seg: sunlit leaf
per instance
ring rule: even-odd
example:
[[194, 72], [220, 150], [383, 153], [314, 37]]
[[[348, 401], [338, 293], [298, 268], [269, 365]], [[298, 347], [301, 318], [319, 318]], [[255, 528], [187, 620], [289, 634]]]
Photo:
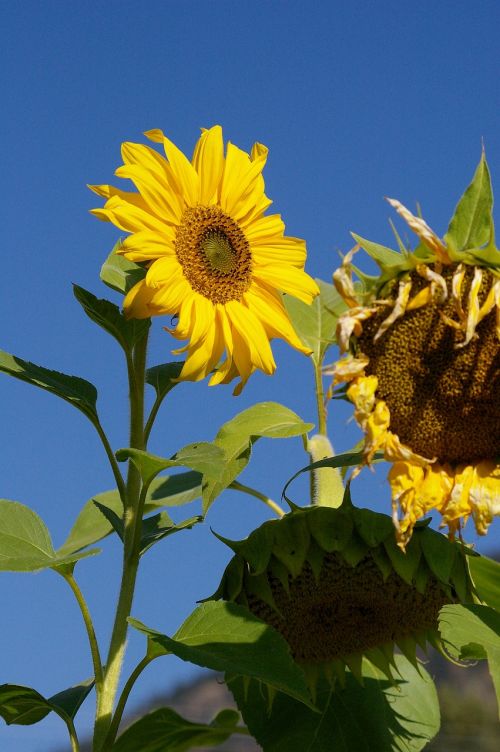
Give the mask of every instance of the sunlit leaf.
[[484, 152], [474, 175], [472, 181], [459, 201], [445, 237], [445, 241], [454, 250], [460, 251], [483, 246], [489, 242], [492, 234], [492, 217], [493, 197], [490, 176]]
[[197, 607], [172, 638], [150, 629], [134, 619], [129, 620], [132, 626], [142, 632], [164, 649], [165, 654], [173, 653], [183, 660], [218, 671], [229, 671], [261, 680], [311, 706], [311, 701], [303, 673], [291, 657], [288, 644], [280, 634], [240, 606], [222, 601], [209, 601]]
[[486, 658], [497, 696], [500, 717], [500, 613], [487, 606], [473, 604], [465, 606], [459, 605], [447, 605], [442, 608], [439, 615], [439, 629], [443, 640], [448, 651], [457, 658], [467, 660], [478, 660]]
[[104, 284], [120, 293], [124, 294], [128, 292], [133, 286], [144, 278], [146, 274], [146, 269], [133, 262], [129, 261], [115, 252], [121, 247], [121, 241], [118, 241], [101, 268], [100, 277]]
[[474, 582], [475, 588], [480, 598], [488, 605], [500, 612], [500, 564], [492, 559], [485, 556], [472, 556], [468, 560], [470, 571]]

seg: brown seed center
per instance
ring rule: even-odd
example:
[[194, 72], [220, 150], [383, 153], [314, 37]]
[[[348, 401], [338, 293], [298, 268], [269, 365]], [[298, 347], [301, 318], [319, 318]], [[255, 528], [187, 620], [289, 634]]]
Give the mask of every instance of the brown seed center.
[[[478, 325], [475, 338], [465, 347], [456, 348], [465, 336], [442, 321], [441, 312], [453, 319], [457, 318], [451, 298], [451, 279], [457, 267], [451, 265], [443, 272], [450, 295], [444, 304], [433, 302], [417, 310], [408, 312], [393, 324], [379, 340], [373, 341], [375, 333], [390, 309], [384, 308], [364, 325], [363, 333], [358, 341], [359, 347], [370, 359], [366, 372], [378, 376], [377, 397], [386, 401], [390, 411], [390, 429], [410, 448], [423, 456], [452, 464], [469, 463], [483, 459], [494, 459], [500, 455], [500, 345], [496, 330], [495, 311], [491, 311]], [[484, 301], [494, 279], [492, 273], [483, 269], [483, 279], [479, 295], [480, 304]], [[468, 266], [462, 296], [462, 306], [466, 310], [473, 268]], [[426, 284], [415, 272], [410, 275], [413, 283], [412, 294]]]
[[269, 574], [268, 578], [276, 605], [281, 615], [254, 595], [246, 593], [250, 610], [281, 633], [290, 645], [295, 660], [304, 663], [321, 663], [364, 651], [410, 635], [415, 635], [436, 627], [438, 612], [447, 599], [436, 580], [430, 577], [423, 595], [407, 584], [393, 571], [385, 581], [372, 556], [368, 554], [353, 568], [336, 552], [326, 554], [318, 582], [307, 562], [299, 576], [289, 582], [289, 595], [280, 581]]
[[252, 260], [249, 244], [238, 223], [216, 206], [198, 206], [188, 208], [184, 213], [176, 235], [175, 246], [177, 257], [185, 275], [193, 289], [214, 303], [226, 303], [232, 300], [241, 300], [242, 295], [250, 287], [252, 276]]

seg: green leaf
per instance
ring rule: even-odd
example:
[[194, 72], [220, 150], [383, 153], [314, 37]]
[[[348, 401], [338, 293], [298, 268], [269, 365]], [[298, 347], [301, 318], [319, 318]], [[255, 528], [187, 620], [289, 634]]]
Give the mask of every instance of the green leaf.
[[67, 552], [55, 552], [49, 532], [45, 524], [39, 516], [28, 507], [18, 502], [0, 499], [0, 571], [32, 572], [48, 568], [54, 568], [73, 563], [81, 558], [99, 553], [97, 549], [78, 554]]
[[196, 524], [203, 521], [202, 516], [195, 516], [176, 524], [175, 525], [166, 512], [162, 512], [158, 514], [148, 518], [143, 521], [140, 548], [140, 555], [144, 554], [155, 543], [172, 534], [186, 529], [190, 529]]
[[468, 558], [469, 567], [476, 591], [479, 596], [484, 603], [500, 612], [500, 564], [497, 562], [485, 556], [473, 556]]
[[117, 534], [122, 541], [124, 540], [124, 526], [123, 517], [116, 514], [113, 510], [97, 501], [93, 499], [93, 502], [97, 508], [103, 515]]
[[204, 478], [203, 495], [203, 509], [204, 515], [220, 493], [231, 484], [249, 462], [253, 443], [261, 437], [274, 438], [286, 438], [305, 434], [313, 428], [313, 424], [303, 422], [299, 416], [281, 404], [272, 402], [263, 402], [255, 405], [245, 410], [223, 425], [217, 434], [213, 444], [222, 450], [224, 454], [220, 457], [218, 466], [219, 478], [216, 477], [216, 469], [212, 468], [212, 478]]
[[95, 683], [94, 677], [77, 685], [69, 688], [50, 697], [48, 701], [56, 712], [62, 711], [60, 714], [64, 714], [73, 720], [84, 701], [93, 688]]
[[171, 752], [185, 752], [193, 748], [217, 746], [227, 740], [233, 733], [237, 733], [237, 726], [240, 714], [233, 710], [222, 711], [214, 718], [210, 724], [196, 723], [186, 720], [170, 708], [161, 708], [148, 714], [130, 726], [118, 739], [113, 748], [113, 752], [163, 752], [167, 750]]
[[73, 719], [84, 700], [94, 686], [94, 680], [91, 679], [79, 685], [63, 691], [47, 699], [35, 690], [24, 686], [5, 684], [0, 686], [0, 714], [8, 725], [14, 724], [19, 725], [32, 725], [37, 723], [47, 716], [52, 710], [64, 719], [68, 718]]
[[124, 294], [128, 292], [133, 286], [144, 278], [147, 270], [143, 267], [128, 260], [116, 252], [121, 246], [121, 241], [118, 241], [101, 268], [100, 277], [104, 284], [120, 293]]
[[44, 523], [36, 513], [28, 507], [18, 502], [1, 499], [0, 504], [0, 571], [34, 571], [51, 566], [55, 555], [49, 531]]
[[146, 374], [146, 382], [154, 388], [157, 396], [157, 400], [161, 401], [168, 393], [172, 389], [180, 382], [175, 381], [179, 376], [183, 366], [183, 362], [172, 362], [159, 365], [147, 369]]
[[304, 674], [291, 657], [288, 644], [280, 634], [257, 618], [243, 607], [223, 601], [209, 601], [197, 607], [171, 639], [146, 627], [135, 619], [129, 619], [131, 625], [145, 634], [163, 648], [166, 654], [173, 653], [183, 660], [218, 671], [228, 671], [264, 681], [271, 686], [313, 707], [306, 684]]
[[145, 336], [150, 326], [150, 319], [133, 319], [127, 320], [116, 305], [104, 299], [99, 299], [91, 293], [79, 286], [73, 285], [74, 295], [83, 308], [89, 318], [114, 337], [126, 352], [131, 352], [136, 342]]
[[189, 467], [208, 477], [217, 477], [220, 472], [223, 459], [223, 451], [212, 443], [206, 442], [200, 442], [188, 445], [175, 454], [171, 459], [163, 458], [138, 449], [128, 448], [121, 449], [116, 452], [116, 456], [119, 461], [131, 460], [139, 471], [144, 484], [148, 485], [162, 470], [173, 467]]
[[39, 387], [62, 398], [79, 409], [90, 418], [93, 422], [97, 421], [96, 403], [97, 399], [97, 390], [91, 383], [79, 377], [71, 376], [39, 366], [0, 350], [0, 371], [26, 382]]
[[173, 506], [180, 506], [193, 501], [200, 497], [202, 493], [202, 476], [199, 472], [193, 471], [188, 471], [168, 477], [157, 478], [151, 485], [149, 491], [149, 498], [158, 505], [170, 507]]
[[[97, 542], [113, 532], [113, 527], [101, 512], [94, 502], [106, 507], [121, 518], [123, 514], [123, 508], [118, 491], [114, 489], [96, 495], [86, 503], [80, 512], [65, 542], [58, 551], [58, 555], [69, 555]], [[153, 480], [147, 492], [144, 510], [144, 515], [166, 506], [177, 506], [193, 501], [201, 496], [201, 475], [193, 470], [170, 477], [163, 477]]]
[[492, 217], [493, 197], [490, 176], [484, 152], [473, 177], [472, 181], [458, 203], [444, 239], [446, 243], [452, 250], [461, 251], [486, 245], [493, 236], [493, 221]]
[[[289, 502], [286, 493], [287, 489], [296, 478], [303, 473], [318, 469], [327, 467], [336, 468], [343, 468], [362, 464], [364, 456], [361, 450], [356, 452], [349, 452], [326, 458], [310, 464], [297, 471], [286, 483], [282, 492], [282, 496]], [[372, 459], [372, 463], [383, 461], [384, 457], [382, 452], [377, 452]]]
[[368, 254], [378, 265], [384, 271], [389, 271], [394, 276], [398, 271], [402, 271], [410, 268], [411, 264], [406, 256], [399, 252], [374, 242], [365, 239], [354, 233], [350, 233], [354, 239]]
[[335, 335], [338, 318], [346, 310], [347, 305], [336, 290], [334, 286], [316, 278], [321, 293], [309, 305], [287, 294], [284, 298], [285, 306], [294, 328], [302, 342], [312, 350], [312, 359], [317, 366], [321, 365], [328, 349], [336, 340]]
[[363, 661], [363, 687], [348, 672], [345, 688], [333, 690], [325, 681], [318, 686], [317, 699], [318, 713], [279, 691], [270, 703], [258, 682], [253, 681], [248, 685], [239, 677], [226, 679], [250, 731], [265, 752], [355, 752], [419, 752], [435, 736], [439, 728], [439, 708], [434, 684], [424, 669], [415, 670], [403, 656], [395, 656], [401, 677], [396, 686], [391, 685], [373, 666]]
[[29, 725], [36, 724], [51, 712], [52, 708], [44, 697], [35, 690], [28, 687], [16, 685], [5, 684], [0, 686], [0, 714], [8, 725], [14, 724], [19, 725]]
[[475, 605], [447, 605], [442, 608], [439, 615], [439, 629], [443, 640], [448, 651], [459, 659], [474, 660], [487, 658], [489, 669], [495, 689], [500, 713], [500, 614], [489, 606]]

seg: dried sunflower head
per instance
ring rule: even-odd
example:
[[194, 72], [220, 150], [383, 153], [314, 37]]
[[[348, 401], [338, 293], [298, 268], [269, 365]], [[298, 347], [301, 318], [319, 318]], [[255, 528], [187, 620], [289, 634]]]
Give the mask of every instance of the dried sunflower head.
[[[500, 513], [500, 253], [495, 244], [492, 214], [492, 192], [484, 154], [474, 178], [458, 205], [444, 239], [440, 239], [420, 217], [416, 217], [397, 201], [388, 200], [419, 237], [420, 243], [411, 251], [401, 246], [400, 253], [354, 236], [358, 243], [334, 275], [335, 284], [350, 308], [339, 320], [338, 340], [345, 357], [336, 364], [334, 383], [348, 382], [347, 395], [355, 405], [355, 417], [365, 433], [364, 460], [369, 464], [378, 449], [393, 464], [389, 474], [398, 542], [403, 549], [410, 539], [415, 522], [433, 508], [439, 511], [452, 536], [471, 515], [479, 534], [485, 534], [494, 516]], [[364, 283], [357, 287], [352, 280], [352, 257], [361, 246], [378, 262], [382, 273], [375, 279], [359, 274]]]
[[364, 509], [357, 509], [346, 499], [338, 509], [317, 506], [298, 508], [280, 519], [266, 522], [243, 541], [235, 542], [221, 538], [235, 553], [226, 569], [219, 587], [212, 599], [220, 598], [241, 604], [282, 634], [289, 644], [294, 659], [313, 678], [321, 670], [329, 678], [343, 680], [346, 666], [360, 679], [363, 657], [392, 679], [393, 654], [396, 645], [414, 663], [417, 643], [439, 645], [437, 626], [438, 613], [443, 604], [470, 600], [472, 596], [465, 548], [422, 524], [418, 526], [405, 554], [396, 545], [391, 517]]

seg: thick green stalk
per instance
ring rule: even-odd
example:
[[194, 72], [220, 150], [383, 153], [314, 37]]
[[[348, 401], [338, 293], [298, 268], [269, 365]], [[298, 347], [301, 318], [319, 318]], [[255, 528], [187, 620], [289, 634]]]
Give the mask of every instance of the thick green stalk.
[[[124, 517], [124, 543], [122, 577], [120, 592], [105, 670], [103, 687], [98, 709], [98, 716], [94, 736], [94, 752], [104, 752], [111, 748], [113, 739], [105, 740], [112, 720], [113, 709], [123, 662], [128, 624], [127, 619], [130, 615], [132, 606], [139, 561], [139, 554], [142, 519], [142, 509], [140, 509], [141, 491], [141, 480], [139, 472], [131, 461], [129, 463], [126, 486]], [[135, 345], [133, 358], [127, 360], [128, 366], [130, 398], [130, 448], [145, 449], [144, 432], [144, 397], [147, 339], [147, 335]]]
[[114, 715], [105, 740], [105, 744], [109, 743], [111, 747], [116, 737], [118, 730], [129, 695], [138, 677], [154, 658], [154, 656], [145, 656], [135, 668], [125, 684], [118, 701]]
[[318, 421], [318, 433], [325, 436], [327, 435], [327, 427], [326, 420], [327, 418], [323, 382], [321, 364], [313, 362], [315, 381], [315, 390], [317, 407]]

